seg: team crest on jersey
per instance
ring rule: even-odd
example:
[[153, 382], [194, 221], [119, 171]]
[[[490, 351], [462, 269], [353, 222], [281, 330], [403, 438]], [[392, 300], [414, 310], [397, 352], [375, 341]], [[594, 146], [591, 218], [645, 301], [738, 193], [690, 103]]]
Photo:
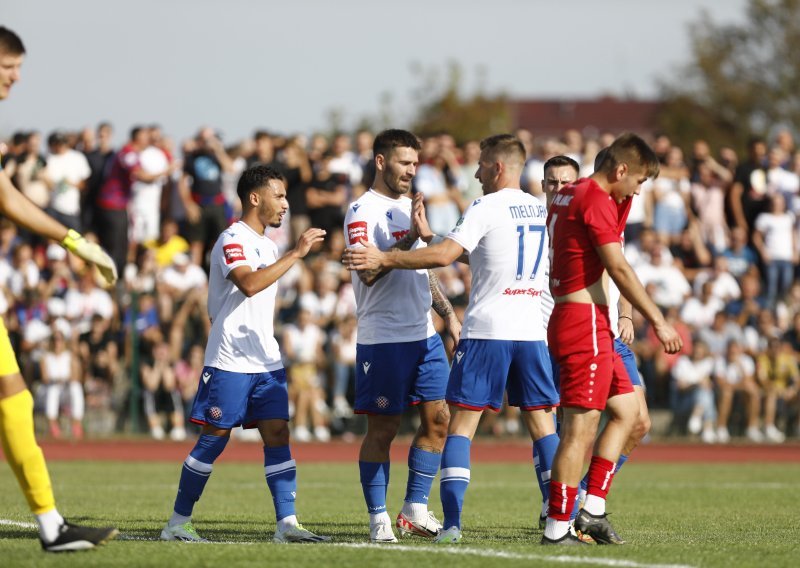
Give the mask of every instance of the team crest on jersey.
[[214, 407], [210, 407], [207, 411], [207, 416], [211, 419], [217, 421], [221, 419], [223, 414], [221, 409], [215, 405]]
[[243, 246], [239, 244], [234, 243], [223, 246], [223, 251], [225, 258], [226, 264], [231, 264], [238, 261], [245, 261], [246, 259], [245, 254], [244, 256]]
[[380, 396], [375, 399], [375, 403], [377, 407], [381, 409], [385, 409], [388, 408], [389, 404], [389, 399], [384, 396]]
[[360, 241], [368, 241], [367, 222], [365, 221], [358, 221], [347, 224], [347, 233], [350, 246], [357, 243]]
[[365, 375], [368, 374], [371, 364], [370, 362], [364, 362], [362, 365], [363, 370]]

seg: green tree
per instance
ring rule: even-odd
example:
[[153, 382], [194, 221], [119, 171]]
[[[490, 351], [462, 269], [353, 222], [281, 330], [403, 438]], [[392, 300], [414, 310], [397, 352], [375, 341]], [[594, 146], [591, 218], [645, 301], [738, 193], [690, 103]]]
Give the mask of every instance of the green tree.
[[459, 145], [470, 140], [480, 139], [499, 132], [508, 132], [511, 128], [511, 118], [506, 94], [500, 94], [491, 96], [484, 93], [485, 71], [478, 68], [478, 88], [474, 95], [464, 95], [463, 90], [463, 70], [457, 62], [450, 62], [444, 74], [436, 67], [424, 68], [419, 65], [415, 66], [414, 71], [421, 81], [412, 94], [418, 106], [413, 128], [414, 132], [422, 137], [442, 132], [449, 132]]
[[748, 137], [754, 134], [764, 134], [779, 123], [798, 130], [800, 123], [800, 0], [750, 0], [746, 12], [746, 21], [735, 24], [716, 24], [705, 11], [690, 27], [692, 61], [675, 76], [664, 81], [661, 86], [666, 103], [659, 116], [659, 126], [679, 144], [686, 147], [696, 138], [704, 138], [716, 146], [727, 144], [742, 150]]

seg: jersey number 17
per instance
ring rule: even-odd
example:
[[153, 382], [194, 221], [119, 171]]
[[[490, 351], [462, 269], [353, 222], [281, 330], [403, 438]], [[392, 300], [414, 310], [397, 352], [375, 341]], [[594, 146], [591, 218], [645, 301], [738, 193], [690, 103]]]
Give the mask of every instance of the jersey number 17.
[[525, 249], [525, 240], [526, 235], [531, 234], [538, 237], [538, 247], [535, 243], [530, 249], [529, 256], [533, 258], [532, 250], [536, 250], [535, 259], [533, 263], [533, 268], [528, 279], [534, 280], [540, 264], [545, 240], [545, 227], [542, 225], [517, 225], [518, 239], [518, 252], [516, 274], [516, 279], [521, 280], [525, 271], [525, 262], [526, 258]]

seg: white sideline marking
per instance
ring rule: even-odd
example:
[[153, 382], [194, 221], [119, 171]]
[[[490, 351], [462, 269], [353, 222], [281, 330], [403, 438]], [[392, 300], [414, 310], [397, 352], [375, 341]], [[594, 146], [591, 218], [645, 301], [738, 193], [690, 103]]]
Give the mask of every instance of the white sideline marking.
[[16, 521], [5, 519], [0, 519], [0, 525], [15, 526], [21, 528], [29, 528], [34, 529], [38, 528], [37, 523]]
[[[492, 549], [481, 549], [457, 546], [418, 546], [396, 545], [381, 545], [362, 543], [345, 543], [320, 544], [319, 546], [331, 546], [340, 548], [359, 549], [366, 549], [385, 552], [414, 552], [461, 556], [470, 556], [516, 560], [533, 560], [557, 563], [583, 564], [624, 568], [694, 568], [690, 565], [670, 564], [649, 564], [626, 560], [587, 557], [583, 556], [561, 556], [528, 554]], [[217, 544], [230, 545], [244, 545], [267, 544], [269, 540], [261, 542], [247, 542], [216, 541], [205, 543], [187, 543], [197, 545], [213, 545]], [[5, 519], [0, 519], [0, 525], [4, 525], [35, 529], [37, 524], [29, 522], [23, 522]], [[134, 541], [160, 541], [158, 537], [148, 537], [120, 534], [117, 540]], [[293, 547], [300, 550], [307, 548], [304, 546]]]
[[630, 568], [694, 568], [688, 565], [670, 564], [646, 564], [632, 561], [578, 556], [560, 556], [525, 554], [494, 549], [480, 549], [458, 546], [427, 546], [381, 545], [362, 543], [333, 543], [329, 546], [347, 548], [405, 552], [419, 552], [439, 554], [446, 554], [517, 560], [533, 560], [557, 563], [584, 564]]

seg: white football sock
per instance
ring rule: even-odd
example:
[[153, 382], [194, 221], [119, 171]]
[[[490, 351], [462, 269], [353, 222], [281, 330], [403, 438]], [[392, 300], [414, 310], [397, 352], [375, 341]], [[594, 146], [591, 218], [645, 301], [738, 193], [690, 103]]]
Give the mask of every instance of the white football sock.
[[603, 498], [595, 495], [587, 494], [586, 498], [583, 505], [583, 509], [592, 515], [597, 516], [602, 516], [605, 512], [605, 508], [606, 500]]
[[171, 526], [176, 526], [184, 524], [191, 521], [191, 516], [184, 516], [177, 513], [173, 511], [172, 515], [167, 524]]
[[548, 517], [544, 533], [545, 537], [552, 540], [557, 540], [561, 538], [569, 531], [570, 525], [570, 521], [561, 521]]
[[277, 526], [278, 530], [283, 531], [290, 527], [296, 526], [299, 524], [296, 515], [290, 515], [286, 517], [277, 521]]
[[35, 515], [37, 523], [39, 527], [39, 532], [41, 539], [45, 542], [52, 542], [58, 537], [60, 527], [64, 524], [64, 520], [56, 508], [42, 514]]
[[408, 518], [413, 519], [411, 520], [425, 518], [428, 516], [428, 508], [427, 504], [423, 503], [418, 503], [404, 502], [401, 513]]

